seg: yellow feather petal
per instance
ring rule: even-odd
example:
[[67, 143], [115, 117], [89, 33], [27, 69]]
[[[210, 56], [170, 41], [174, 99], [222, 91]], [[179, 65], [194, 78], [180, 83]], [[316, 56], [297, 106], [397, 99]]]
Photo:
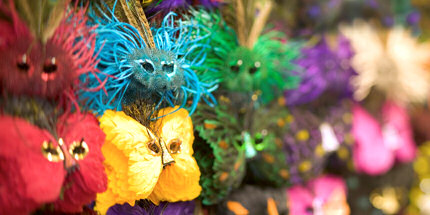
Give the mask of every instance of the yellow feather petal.
[[161, 122], [160, 136], [166, 141], [173, 139], [178, 138], [182, 140], [181, 149], [181, 154], [185, 154], [192, 155], [193, 153], [192, 145], [194, 140], [193, 126], [191, 118], [187, 110], [185, 109], [180, 109], [173, 113], [170, 113], [174, 111], [179, 107], [169, 108], [162, 109], [159, 113], [159, 117], [160, 116], [166, 115], [157, 122], [159, 126]]
[[152, 193], [148, 199], [157, 204], [161, 201], [167, 201], [171, 202], [182, 201], [186, 201], [194, 199], [199, 196], [202, 189], [199, 184], [200, 175], [200, 171], [196, 161], [192, 156], [182, 154], [178, 154], [174, 156], [175, 160], [175, 163], [171, 165], [166, 167], [162, 172], [160, 176], [159, 180]]
[[113, 205], [116, 203], [113, 193], [109, 190], [108, 190], [103, 193], [99, 194], [97, 194], [95, 209], [97, 211], [101, 213], [99, 214], [106, 214], [108, 209]]
[[116, 203], [123, 204], [127, 202], [134, 206], [135, 200], [147, 198], [152, 192], [156, 184], [162, 169], [161, 159], [160, 154], [156, 154], [148, 149], [147, 143], [155, 137], [148, 129], [130, 117], [121, 112], [112, 111], [108, 110], [100, 119], [101, 128], [105, 132], [106, 136], [105, 144], [103, 145], [102, 150], [105, 160], [104, 164], [108, 179], [108, 187], [107, 191], [97, 196], [97, 208], [101, 213], [105, 213], [109, 207]]

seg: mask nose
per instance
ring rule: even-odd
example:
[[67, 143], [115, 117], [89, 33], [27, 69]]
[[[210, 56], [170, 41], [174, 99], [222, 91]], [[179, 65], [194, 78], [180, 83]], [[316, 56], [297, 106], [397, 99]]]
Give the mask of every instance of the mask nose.
[[161, 140], [160, 143], [160, 144], [162, 151], [162, 161], [163, 167], [169, 166], [170, 165], [174, 163], [175, 163], [175, 161], [167, 149], [165, 142]]
[[67, 149], [66, 145], [65, 145], [63, 140], [61, 137], [58, 141], [58, 143], [64, 156], [64, 167], [68, 174], [69, 173], [70, 173], [77, 169], [79, 165], [77, 162], [71, 155]]

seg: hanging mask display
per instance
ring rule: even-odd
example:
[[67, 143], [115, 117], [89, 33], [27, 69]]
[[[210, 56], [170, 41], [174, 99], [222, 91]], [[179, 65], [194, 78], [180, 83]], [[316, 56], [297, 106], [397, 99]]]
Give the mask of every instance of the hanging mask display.
[[[201, 182], [203, 189], [201, 196], [203, 204], [210, 205], [219, 202], [242, 182], [245, 172], [246, 158], [251, 159], [258, 155], [261, 158], [257, 151], [262, 151], [265, 145], [274, 144], [275, 136], [263, 128], [253, 128], [254, 110], [263, 104], [268, 104], [281, 94], [283, 89], [291, 87], [298, 81], [291, 75], [290, 71], [294, 66], [290, 61], [298, 56], [298, 50], [293, 44], [280, 42], [285, 36], [279, 32], [271, 31], [262, 34], [265, 23], [273, 5], [272, 1], [260, 2], [248, 2], [250, 7], [245, 10], [242, 1], [234, 1], [231, 8], [225, 8], [226, 13], [237, 11], [238, 25], [232, 24], [233, 28], [228, 25], [226, 19], [217, 12], [208, 12], [201, 10], [191, 11], [195, 20], [209, 28], [213, 36], [210, 41], [210, 46], [215, 48], [208, 51], [206, 61], [197, 70], [206, 71], [207, 76], [220, 81], [219, 88], [216, 93], [218, 104], [215, 108], [200, 104], [193, 119], [198, 134], [195, 145], [196, 151], [196, 158], [202, 172]], [[245, 16], [252, 21], [244, 23]], [[256, 10], [259, 10], [258, 16], [254, 16]], [[249, 36], [245, 36], [245, 30], [249, 32]]]

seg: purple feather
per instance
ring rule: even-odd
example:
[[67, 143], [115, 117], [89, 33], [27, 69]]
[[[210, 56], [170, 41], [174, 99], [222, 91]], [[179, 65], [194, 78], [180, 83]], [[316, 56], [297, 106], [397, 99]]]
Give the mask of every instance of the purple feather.
[[163, 214], [168, 215], [194, 215], [195, 203], [194, 201], [187, 201], [185, 202], [178, 202], [172, 203], [166, 202], [162, 202], [157, 206], [150, 203], [146, 204], [144, 208], [138, 205], [140, 204], [135, 204], [135, 206], [131, 206], [127, 203], [120, 205], [118, 204], [113, 206], [107, 211], [107, 215], [159, 215]]
[[353, 55], [349, 42], [345, 37], [338, 37], [338, 46], [336, 50], [331, 50], [325, 38], [323, 37], [315, 46], [302, 49], [302, 55], [304, 56], [295, 62], [304, 70], [295, 72], [303, 79], [297, 89], [285, 91], [285, 96], [288, 106], [292, 106], [304, 104], [311, 102], [326, 94], [333, 96], [339, 96], [339, 99], [351, 96], [352, 94], [352, 88], [349, 83], [351, 76], [356, 74], [350, 64], [350, 60]]
[[159, 13], [164, 14], [166, 14], [171, 11], [175, 11], [183, 9], [188, 9], [190, 6], [195, 5], [201, 5], [207, 8], [212, 8], [217, 7], [220, 3], [219, 1], [213, 0], [162, 0], [160, 3], [158, 0], [154, 0], [152, 4], [151, 4], [146, 8], [145, 12], [151, 17]]
[[192, 2], [192, 0], [162, 0], [160, 3], [158, 0], [154, 0], [145, 10], [145, 13], [150, 17], [151, 17], [159, 13], [163, 15], [169, 13], [170, 11], [174, 11], [178, 9], [182, 9], [186, 8], [190, 6]]

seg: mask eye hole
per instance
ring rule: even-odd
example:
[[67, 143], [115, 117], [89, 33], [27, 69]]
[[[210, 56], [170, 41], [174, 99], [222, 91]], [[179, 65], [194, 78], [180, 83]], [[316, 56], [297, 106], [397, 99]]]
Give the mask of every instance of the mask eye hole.
[[51, 59], [46, 62], [45, 63], [43, 67], [43, 72], [47, 74], [51, 74], [56, 72], [57, 70], [56, 58], [54, 57], [51, 58]]
[[254, 66], [249, 69], [249, 73], [251, 74], [255, 74], [259, 69], [261, 65], [262, 64], [258, 61], [254, 63]]
[[263, 141], [264, 140], [263, 137], [260, 136], [260, 137], [255, 138], [255, 144], [261, 144]]
[[172, 62], [166, 63], [168, 62], [163, 62], [161, 63], [162, 65], [162, 70], [168, 74], [170, 74], [174, 73], [175, 69], [175, 64]]
[[28, 62], [27, 56], [25, 53], [18, 61], [16, 65], [19, 71], [24, 73], [28, 73], [28, 72], [30, 68], [30, 66]]
[[256, 135], [255, 142], [256, 145], [263, 143], [264, 139], [268, 134], [268, 131], [265, 129], [263, 129], [260, 133]]
[[170, 141], [169, 140], [169, 144], [168, 148], [170, 152], [170, 153], [174, 154], [180, 152], [182, 141], [179, 139], [174, 139]]
[[236, 64], [231, 66], [231, 68], [230, 66], [231, 71], [238, 73], [240, 70], [240, 68], [243, 63], [243, 62], [242, 60], [238, 60]]
[[56, 147], [51, 143], [53, 142], [44, 141], [42, 145], [42, 153], [44, 157], [48, 159], [48, 161], [53, 162], [58, 162], [64, 160], [64, 156], [59, 146], [56, 146]]
[[157, 155], [161, 153], [161, 150], [158, 144], [157, 144], [155, 140], [151, 140], [151, 141], [147, 143], [148, 149], [152, 151], [153, 153], [153, 154]]
[[147, 72], [150, 73], [154, 73], [155, 69], [154, 65], [153, 64], [150, 60], [146, 59], [144, 60], [139, 60], [135, 61]]
[[89, 148], [85, 141], [83, 139], [80, 141], [75, 141], [70, 145], [69, 149], [69, 153], [77, 160], [81, 160], [85, 158], [85, 157], [89, 152]]
[[54, 57], [53, 56], [50, 60], [46, 61], [44, 65], [43, 66], [43, 71], [41, 75], [42, 80], [46, 81], [50, 81], [55, 79], [57, 70], [56, 58]]

